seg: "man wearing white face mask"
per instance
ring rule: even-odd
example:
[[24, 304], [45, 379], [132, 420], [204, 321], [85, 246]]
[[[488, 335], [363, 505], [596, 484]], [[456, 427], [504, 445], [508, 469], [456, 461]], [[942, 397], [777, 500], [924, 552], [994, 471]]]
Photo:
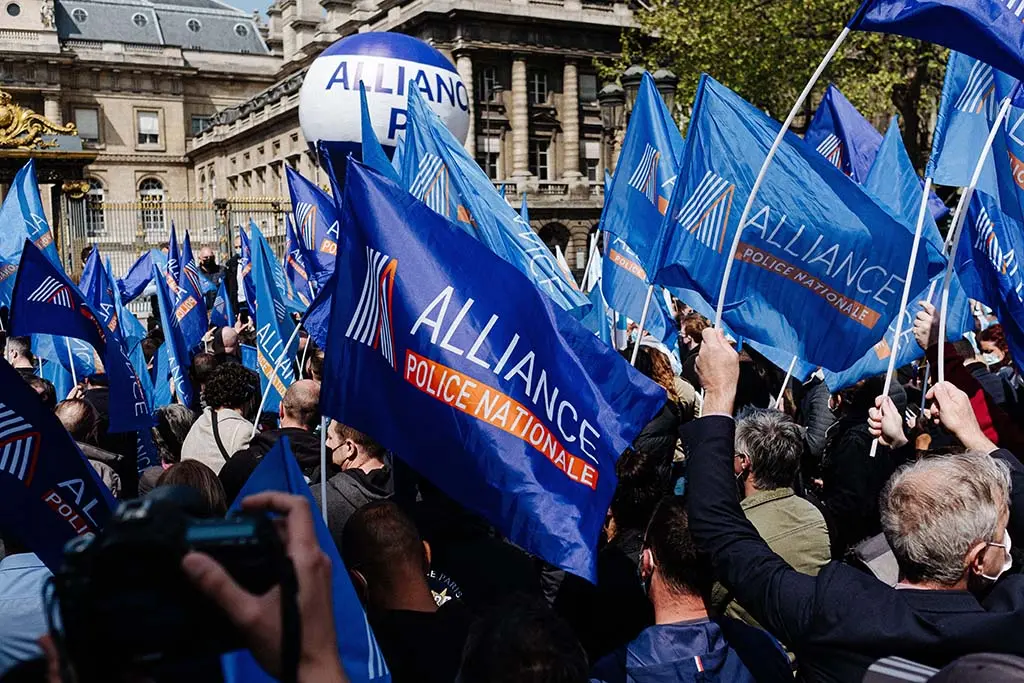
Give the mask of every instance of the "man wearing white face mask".
[[[374, 501], [390, 499], [394, 494], [394, 480], [392, 470], [387, 464], [388, 456], [386, 450], [370, 437], [342, 423], [332, 420], [328, 426], [326, 445], [328, 452], [328, 467], [327, 478], [327, 520], [329, 531], [340, 549], [344, 526], [356, 510]], [[319, 510], [321, 503], [321, 489], [318, 476], [315, 472], [310, 485]]]
[[[937, 668], [971, 652], [990, 652], [1024, 655], [1024, 576], [1001, 576], [1009, 566], [1010, 535], [1024, 529], [1024, 468], [1010, 453], [996, 448], [979, 426], [967, 395], [947, 383], [939, 383], [928, 394], [930, 417], [938, 421], [960, 441], [967, 453], [922, 459], [896, 472], [881, 496], [882, 528], [899, 566], [900, 584], [897, 590], [842, 562], [828, 563], [815, 578], [798, 573], [773, 552], [743, 515], [734, 493], [733, 470], [734, 425], [731, 416], [739, 370], [736, 355], [717, 330], [707, 330], [697, 363], [706, 391], [704, 417], [691, 425], [690, 487], [702, 494], [689, 498], [690, 526], [698, 547], [709, 555], [721, 581], [732, 589], [737, 602], [794, 652], [804, 680], [861, 681], [867, 668], [879, 655], [898, 656]], [[890, 398], [879, 399], [869, 416], [869, 430], [887, 446], [905, 441], [900, 418]]]

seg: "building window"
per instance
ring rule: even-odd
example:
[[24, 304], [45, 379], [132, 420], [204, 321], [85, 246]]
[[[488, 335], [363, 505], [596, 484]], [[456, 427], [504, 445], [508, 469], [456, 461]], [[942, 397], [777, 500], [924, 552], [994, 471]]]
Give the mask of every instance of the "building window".
[[544, 181], [549, 179], [549, 142], [545, 140], [531, 140], [529, 144], [529, 172], [540, 180]]
[[81, 8], [75, 8], [72, 12], [72, 16], [75, 22], [80, 24], [85, 23], [88, 19], [88, 13], [85, 9]]
[[6, 5], [6, 11], [8, 15], [12, 17], [16, 17], [20, 15], [21, 11], [21, 6], [17, 3], [13, 2]]
[[477, 86], [478, 90], [478, 100], [485, 102], [493, 102], [496, 98], [496, 87], [499, 83], [496, 67], [490, 66], [480, 67]]
[[137, 111], [137, 117], [138, 139], [138, 145], [159, 145], [160, 141], [159, 111]]
[[148, 23], [148, 18], [144, 15], [140, 13], [137, 13], [132, 16], [132, 21], [136, 26], [140, 28], [144, 28]]
[[537, 105], [546, 104], [548, 96], [548, 84], [547, 73], [543, 71], [535, 71], [530, 72], [527, 79], [528, 93], [530, 104]]
[[146, 178], [139, 184], [139, 195], [141, 210], [142, 225], [148, 240], [155, 241], [163, 238], [165, 231], [164, 202], [165, 195], [162, 183], [154, 178]]
[[201, 23], [198, 19], [194, 18], [189, 18], [186, 23], [188, 30], [194, 33], [198, 33], [202, 27]]
[[500, 138], [492, 137], [478, 136], [476, 140], [476, 147], [477, 153], [476, 158], [477, 162], [491, 180], [499, 179], [499, 168]]
[[98, 142], [100, 138], [99, 131], [99, 114], [98, 109], [92, 108], [81, 108], [75, 107], [72, 112], [73, 119], [78, 131], [79, 136], [83, 141], [94, 142]]
[[191, 115], [191, 133], [193, 137], [198, 135], [204, 131], [210, 124], [212, 117], [204, 115]]
[[238, 23], [234, 27], [234, 31], [236, 35], [243, 38], [248, 36], [249, 32], [248, 27], [243, 24]]
[[597, 100], [597, 76], [594, 74], [579, 74], [579, 97], [581, 102], [587, 104], [595, 103]]
[[103, 207], [104, 193], [102, 182], [94, 178], [89, 180], [90, 189], [85, 196], [85, 221], [88, 237], [95, 237], [104, 234], [104, 211]]
[[588, 181], [595, 182], [604, 178], [600, 176], [600, 172], [601, 142], [592, 140], [585, 140], [583, 144], [584, 156], [584, 165]]

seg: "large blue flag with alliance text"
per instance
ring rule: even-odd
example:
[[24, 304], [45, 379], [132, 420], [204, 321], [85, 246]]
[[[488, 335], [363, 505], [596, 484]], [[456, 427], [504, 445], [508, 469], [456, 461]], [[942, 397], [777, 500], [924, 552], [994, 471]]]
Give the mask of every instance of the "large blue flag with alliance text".
[[537, 234], [507, 202], [500, 197], [486, 174], [430, 108], [423, 102], [418, 90], [409, 90], [409, 115], [401, 176], [406, 189], [436, 212], [444, 216], [481, 241], [494, 253], [514, 266], [565, 311], [589, 306], [590, 302], [582, 292], [564, 278], [554, 256]]
[[610, 186], [606, 190], [605, 203], [601, 219], [601, 229], [623, 238], [636, 254], [643, 268], [649, 271], [654, 264], [654, 252], [659, 230], [678, 174], [680, 153], [683, 147], [683, 138], [662, 99], [651, 76], [645, 72], [628, 124], [621, 151]]
[[849, 23], [850, 29], [895, 34], [938, 44], [969, 55], [1017, 78], [1024, 78], [1024, 11], [1019, 0], [865, 0]]
[[[175, 314], [173, 295], [169, 292], [166, 274], [160, 272], [158, 267], [153, 264], [153, 280], [155, 284], [161, 323], [165, 341], [160, 348], [160, 353], [164, 356], [163, 361], [156, 364], [158, 372], [153, 384], [159, 387], [173, 385], [177, 400], [185, 405], [191, 405], [193, 390], [188, 372], [191, 365], [191, 357]], [[157, 403], [161, 405], [166, 392], [160, 391]]]
[[262, 391], [266, 393], [270, 387], [264, 411], [276, 411], [287, 389], [295, 380], [292, 360], [298, 339], [292, 337], [295, 325], [281, 296], [273, 281], [273, 267], [278, 265], [266, 241], [262, 238], [252, 240], [252, 278], [255, 294], [255, 315], [257, 359]]
[[38, 248], [55, 267], [62, 269], [53, 234], [46, 219], [37, 183], [34, 159], [30, 159], [18, 172], [11, 183], [0, 209], [0, 305], [9, 305], [15, 277], [24, 244], [27, 239]]
[[174, 314], [182, 334], [186, 349], [191, 351], [199, 345], [208, 328], [209, 323], [203, 288], [203, 280], [192, 252], [189, 235], [186, 230], [182, 252], [177, 291], [175, 295], [175, 307]]
[[[701, 79], [671, 204], [663, 225], [659, 264], [653, 280], [670, 288], [695, 289], [707, 302], [717, 302], [727, 260], [734, 259], [723, 319], [734, 333], [834, 371], [845, 370], [877, 343], [898, 311], [912, 240], [909, 228], [796, 134], [785, 136], [745, 225], [739, 226], [740, 215], [765, 156], [781, 125], [705, 74]], [[942, 269], [943, 257], [929, 241], [923, 241], [911, 291], [919, 291]], [[743, 231], [736, 253], [730, 253], [737, 228]]]
[[[115, 303], [112, 296], [95, 309], [77, 287], [30, 242], [26, 240], [12, 298], [11, 311], [11, 334], [25, 336], [38, 333], [76, 338], [88, 342], [101, 357], [110, 385], [110, 432], [125, 432], [148, 427], [152, 424], [147, 400], [119, 331]], [[101, 287], [98, 297], [105, 296], [107, 287]], [[106, 275], [101, 265], [97, 270]]]
[[455, 500], [493, 523], [512, 541], [557, 566], [594, 581], [597, 542], [615, 485], [615, 461], [636, 435], [664, 404], [665, 391], [634, 370], [612, 349], [532, 286], [529, 279], [485, 246], [384, 177], [352, 161], [346, 179], [342, 233], [346, 266], [336, 269], [321, 402], [325, 414], [374, 437]]
[[0, 383], [5, 387], [0, 403], [0, 536], [16, 539], [37, 555], [51, 571], [57, 572], [63, 564], [63, 549], [66, 543], [87, 533], [99, 531], [108, 520], [115, 505], [115, 500], [54, 414], [46, 409], [37, 395], [7, 363], [0, 363]]
[[290, 167], [286, 167], [287, 181], [298, 235], [307, 249], [315, 255], [316, 262], [313, 266], [316, 280], [322, 283], [333, 270], [337, 249], [339, 217], [337, 208], [332, 198], [317, 186]]

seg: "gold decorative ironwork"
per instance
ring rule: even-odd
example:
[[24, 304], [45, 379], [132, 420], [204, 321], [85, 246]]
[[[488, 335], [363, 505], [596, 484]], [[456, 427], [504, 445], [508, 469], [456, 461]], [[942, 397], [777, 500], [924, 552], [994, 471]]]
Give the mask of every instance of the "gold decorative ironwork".
[[34, 150], [52, 148], [57, 146], [56, 142], [43, 140], [43, 135], [77, 135], [77, 130], [74, 123], [63, 125], [58, 124], [37, 113], [32, 110], [14, 103], [11, 94], [0, 89], [0, 149], [17, 149]]
[[62, 183], [62, 191], [72, 199], [82, 199], [91, 188], [88, 180], [69, 180]]

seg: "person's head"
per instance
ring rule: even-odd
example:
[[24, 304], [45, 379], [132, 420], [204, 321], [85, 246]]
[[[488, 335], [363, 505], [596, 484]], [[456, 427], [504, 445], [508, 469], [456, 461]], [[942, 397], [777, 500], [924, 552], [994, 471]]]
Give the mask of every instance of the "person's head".
[[307, 356], [307, 373], [310, 378], [318, 381], [322, 381], [323, 367], [325, 355], [323, 350], [317, 348], [314, 344]]
[[972, 344], [970, 340], [966, 338], [962, 338], [952, 342], [953, 347], [957, 355], [961, 357], [965, 361], [972, 361], [977, 358], [978, 355], [975, 348]]
[[168, 464], [180, 462], [183, 442], [196, 419], [195, 413], [185, 405], [179, 404], [170, 404], [157, 409], [154, 413], [154, 425], [151, 429], [154, 443], [162, 462]]
[[96, 445], [99, 417], [95, 408], [87, 401], [83, 399], [70, 399], [59, 402], [54, 410], [55, 414], [65, 428], [75, 441]]
[[660, 500], [670, 492], [670, 474], [668, 464], [649, 452], [629, 448], [622, 454], [616, 464], [617, 486], [610, 504], [610, 511], [617, 533], [623, 529], [644, 530]]
[[546, 604], [537, 598], [517, 596], [498, 605], [471, 627], [463, 652], [463, 657], [457, 680], [461, 683], [587, 683], [589, 669], [585, 651], [571, 628]]
[[219, 331], [220, 344], [225, 355], [240, 356], [239, 340], [239, 336], [236, 330], [231, 327], [221, 327]]
[[744, 475], [748, 489], [763, 491], [794, 486], [804, 442], [802, 428], [783, 412], [770, 409], [756, 409], [741, 417], [737, 423], [735, 433], [735, 454], [734, 465], [737, 476]]
[[200, 393], [218, 365], [217, 360], [213, 353], [205, 352], [199, 352], [193, 357], [189, 372], [193, 387], [197, 387]]
[[671, 496], [663, 499], [656, 508], [646, 531], [640, 563], [640, 573], [656, 611], [661, 601], [668, 603], [682, 599], [704, 598], [709, 595], [713, 581], [713, 574], [707, 558], [699, 553], [690, 533], [685, 505], [681, 497]]
[[708, 321], [702, 316], [696, 313], [691, 313], [683, 318], [681, 326], [681, 331], [682, 341], [689, 349], [693, 349], [700, 345], [703, 332], [709, 325]]
[[384, 462], [387, 450], [369, 436], [333, 419], [329, 424], [326, 439], [326, 445], [331, 454], [332, 463], [343, 470], [355, 469], [359, 468], [368, 471], [379, 468]]
[[158, 247], [161, 252], [165, 255], [169, 253], [169, 248], [170, 244], [167, 240], [159, 243]]
[[160, 341], [150, 336], [146, 336], [141, 342], [141, 347], [147, 364], [152, 363], [161, 344]]
[[211, 272], [215, 271], [217, 267], [215, 251], [208, 245], [205, 245], [200, 248], [198, 256], [200, 266], [204, 271]]
[[839, 412], [845, 415], [853, 417], [866, 416], [869, 409], [874, 407], [876, 398], [881, 395], [884, 384], [884, 376], [876, 375], [862, 380], [853, 385], [842, 390], [836, 394]]
[[236, 228], [233, 240], [233, 246], [235, 254], [241, 254], [241, 233], [242, 229], [241, 226], [236, 226]]
[[81, 249], [80, 256], [81, 262], [83, 266], [85, 265], [94, 248], [93, 245], [87, 245]]
[[1010, 481], [1008, 468], [1003, 462], [983, 453], [969, 452], [955, 455], [927, 457], [910, 464], [897, 471], [888, 482], [881, 495], [880, 508], [883, 532], [896, 558], [902, 576], [907, 582], [939, 588], [962, 588], [985, 583], [1000, 575], [1008, 566], [1010, 540], [1006, 528], [1008, 522]]
[[430, 547], [421, 538], [413, 521], [393, 501], [376, 501], [360, 508], [347, 520], [342, 533], [341, 554], [354, 586], [364, 604], [373, 608], [384, 609], [394, 605], [396, 600], [406, 599], [412, 591], [421, 592], [419, 599], [423, 599], [422, 591], [430, 595], [426, 578], [430, 562]]
[[53, 411], [56, 406], [56, 394], [54, 385], [49, 380], [36, 376], [32, 376], [28, 382], [29, 386], [35, 391], [42, 401], [47, 411]]
[[1010, 361], [1010, 354], [1004, 331], [1000, 324], [995, 324], [978, 333], [977, 338], [983, 360], [990, 366], [1000, 365]]
[[218, 366], [208, 380], [204, 389], [203, 394], [206, 405], [213, 409], [230, 408], [249, 418], [254, 417], [260, 395], [260, 383], [257, 374], [238, 363], [225, 363]]
[[205, 503], [205, 510], [201, 517], [212, 518], [222, 517], [227, 513], [228, 506], [224, 489], [218, 477], [211, 468], [197, 460], [186, 460], [173, 465], [162, 473], [157, 481], [156, 486], [181, 485], [191, 487], [200, 493]]
[[281, 428], [290, 427], [314, 431], [320, 422], [319, 401], [320, 383], [313, 380], [301, 380], [292, 384], [286, 391], [280, 405], [280, 424]]
[[14, 367], [24, 367], [28, 368], [33, 367], [34, 361], [34, 357], [31, 351], [31, 337], [20, 336], [20, 337], [8, 337], [5, 359]]
[[[635, 367], [646, 376], [661, 385], [666, 391], [670, 399], [677, 401], [678, 397], [675, 387], [675, 376], [669, 359], [660, 351], [652, 347], [641, 344], [637, 353]], [[634, 343], [630, 343], [622, 353], [625, 358], [632, 359]]]

